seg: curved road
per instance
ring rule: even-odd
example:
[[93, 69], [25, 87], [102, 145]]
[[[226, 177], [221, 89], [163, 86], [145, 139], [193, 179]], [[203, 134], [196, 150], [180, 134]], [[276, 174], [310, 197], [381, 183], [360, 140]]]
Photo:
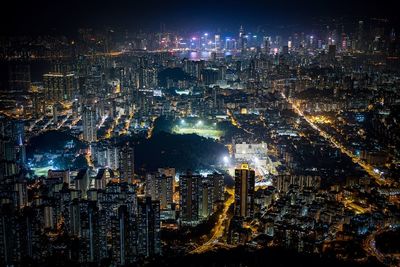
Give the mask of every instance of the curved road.
[[224, 229], [224, 222], [228, 219], [228, 215], [227, 213], [229, 208], [234, 201], [234, 190], [232, 189], [228, 189], [227, 187], [226, 191], [230, 194], [227, 200], [225, 201], [223, 211], [213, 229], [214, 234], [212, 236], [208, 241], [191, 251], [188, 253], [192, 254], [197, 253], [202, 253], [211, 249], [214, 242], [218, 241], [218, 239], [222, 237]]

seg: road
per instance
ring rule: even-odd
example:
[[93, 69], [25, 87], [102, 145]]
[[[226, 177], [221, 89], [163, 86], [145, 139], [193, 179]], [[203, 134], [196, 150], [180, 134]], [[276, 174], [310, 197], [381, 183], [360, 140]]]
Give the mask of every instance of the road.
[[228, 210], [231, 205], [234, 201], [234, 189], [228, 189], [228, 187], [226, 190], [229, 194], [229, 198], [225, 201], [223, 210], [221, 216], [220, 216], [218, 221], [215, 225], [212, 231], [213, 233], [212, 237], [206, 242], [204, 243], [200, 246], [191, 251], [190, 254], [202, 253], [209, 250], [213, 247], [214, 243], [218, 242], [218, 239], [222, 237], [223, 236], [224, 228], [224, 222], [229, 219], [228, 214]]
[[254, 135], [254, 133], [246, 129], [241, 127], [241, 126], [234, 116], [233, 112], [229, 110], [228, 109], [227, 114], [230, 118], [231, 122], [232, 125], [237, 127], [237, 128], [241, 129], [247, 133], [253, 135]]
[[365, 252], [369, 255], [374, 257], [380, 262], [384, 264], [393, 267], [399, 266], [395, 263], [389, 263], [385, 260], [387, 259], [391, 256], [395, 257], [399, 263], [400, 261], [399, 257], [396, 257], [396, 255], [387, 255], [381, 252], [376, 248], [376, 244], [375, 240], [376, 236], [383, 233], [384, 232], [389, 230], [391, 228], [386, 226], [387, 227], [379, 227], [376, 231], [371, 234], [364, 240], [363, 247]]
[[339, 142], [332, 136], [323, 130], [310, 120], [293, 102], [282, 93], [282, 97], [291, 105], [296, 114], [305, 120], [314, 130], [318, 131], [320, 135], [328, 141], [335, 147], [352, 159], [353, 162], [357, 164], [363, 169], [380, 185], [388, 185], [391, 183], [381, 178], [379, 174], [374, 171], [374, 167], [370, 165], [363, 161], [358, 157], [349, 149]]

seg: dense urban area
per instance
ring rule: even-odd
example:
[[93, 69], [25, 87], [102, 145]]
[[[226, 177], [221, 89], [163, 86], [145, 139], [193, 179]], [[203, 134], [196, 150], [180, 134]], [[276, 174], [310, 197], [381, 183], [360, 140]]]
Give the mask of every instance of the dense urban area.
[[356, 266], [400, 266], [400, 260], [400, 94], [400, 36], [386, 19], [371, 18], [354, 20], [327, 20], [302, 31], [272, 34], [265, 29], [234, 25], [235, 31], [171, 31], [161, 25], [160, 30], [152, 32], [132, 32], [115, 28], [97, 29], [81, 28], [73, 35], [2, 36], [0, 42], [0, 266], [194, 266], [198, 265], [249, 266], [276, 262], [286, 266]]

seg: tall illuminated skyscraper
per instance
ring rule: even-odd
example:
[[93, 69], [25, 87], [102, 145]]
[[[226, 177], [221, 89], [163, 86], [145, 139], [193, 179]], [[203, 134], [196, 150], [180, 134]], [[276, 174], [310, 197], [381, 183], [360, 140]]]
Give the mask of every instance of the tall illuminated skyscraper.
[[212, 198], [213, 194], [213, 189], [212, 184], [209, 180], [205, 178], [200, 181], [199, 186], [199, 202], [198, 200], [199, 206], [199, 218], [206, 218], [212, 213], [213, 209], [213, 203]]
[[151, 197], [152, 200], [156, 200], [160, 201], [161, 209], [166, 209], [167, 205], [173, 203], [173, 177], [158, 173], [157, 174], [153, 173], [148, 173], [150, 174], [146, 174], [146, 183], [145, 192], [146, 196]]
[[218, 52], [221, 48], [221, 36], [218, 34], [216, 34], [214, 38], [215, 38], [215, 48]]
[[96, 115], [95, 111], [92, 107], [88, 106], [89, 107], [85, 107], [82, 113], [83, 129], [83, 139], [88, 142], [93, 142], [97, 141], [97, 132], [96, 119]]
[[118, 207], [118, 212], [116, 216], [112, 216], [111, 221], [111, 237], [112, 255], [112, 259], [117, 265], [122, 266], [128, 264], [132, 264], [134, 260], [134, 252], [136, 248], [136, 244], [135, 240], [137, 240], [135, 234], [133, 221], [127, 205], [122, 205]]
[[152, 201], [150, 197], [147, 197], [138, 203], [138, 255], [146, 257], [151, 257], [156, 256], [161, 254], [160, 226], [160, 201]]
[[125, 182], [132, 183], [132, 182], [134, 178], [134, 148], [128, 143], [126, 143], [119, 151], [119, 169], [121, 182]]
[[254, 204], [255, 182], [255, 171], [249, 168], [248, 164], [244, 162], [239, 169], [235, 169], [235, 203], [234, 208], [235, 216], [244, 217], [251, 217], [254, 212]]
[[243, 26], [241, 26], [239, 30], [238, 48], [242, 51], [244, 50], [245, 46], [245, 36], [244, 38], [245, 32]]
[[199, 202], [199, 188], [201, 180], [201, 175], [194, 175], [189, 172], [185, 175], [181, 175], [179, 179], [180, 206], [181, 210], [181, 218], [183, 222], [194, 222], [198, 221]]

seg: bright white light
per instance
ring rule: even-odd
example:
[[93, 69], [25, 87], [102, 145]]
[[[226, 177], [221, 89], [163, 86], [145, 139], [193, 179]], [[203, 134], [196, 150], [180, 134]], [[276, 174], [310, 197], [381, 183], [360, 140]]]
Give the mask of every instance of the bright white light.
[[180, 123], [183, 124], [185, 124], [185, 120], [183, 119], [181, 119]]
[[228, 156], [224, 156], [223, 159], [224, 163], [228, 163], [229, 159]]
[[200, 120], [200, 121], [197, 122], [197, 125], [200, 126], [204, 123]]
[[205, 177], [213, 173], [207, 170], [201, 170], [200, 173], [201, 176]]

